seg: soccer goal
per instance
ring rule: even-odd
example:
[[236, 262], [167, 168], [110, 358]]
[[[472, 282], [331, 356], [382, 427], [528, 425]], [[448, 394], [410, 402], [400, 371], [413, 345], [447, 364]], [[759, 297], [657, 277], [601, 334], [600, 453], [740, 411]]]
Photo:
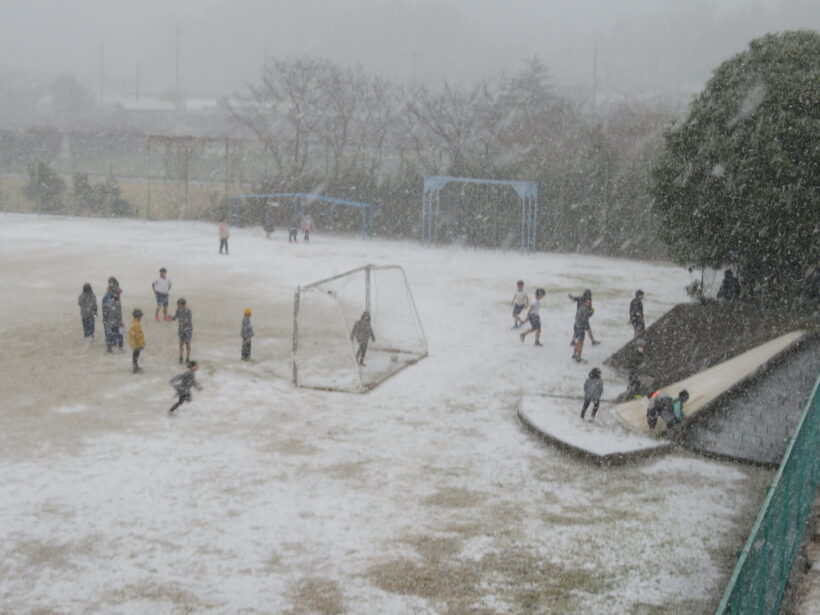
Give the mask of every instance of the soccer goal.
[[[296, 386], [316, 389], [355, 392], [366, 392], [389, 377], [427, 355], [427, 342], [405, 274], [401, 267], [367, 265], [296, 289], [294, 301], [292, 379]], [[368, 311], [375, 341], [369, 341], [363, 366], [357, 360], [358, 342], [352, 339], [354, 324]]]

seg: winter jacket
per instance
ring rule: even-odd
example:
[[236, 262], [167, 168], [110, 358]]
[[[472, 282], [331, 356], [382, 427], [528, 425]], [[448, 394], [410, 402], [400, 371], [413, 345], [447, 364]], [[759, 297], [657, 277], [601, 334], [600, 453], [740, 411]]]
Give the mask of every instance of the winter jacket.
[[655, 414], [668, 425], [672, 425], [685, 420], [685, 416], [683, 412], [683, 402], [678, 398], [672, 398], [668, 396], [657, 397], [654, 407]]
[[196, 381], [194, 373], [190, 371], [188, 371], [173, 377], [169, 382], [176, 391], [177, 395], [189, 395], [192, 387], [199, 389], [201, 388]]
[[218, 230], [220, 240], [224, 240], [228, 239], [230, 235], [228, 223], [224, 221], [219, 223]]
[[637, 325], [642, 323], [644, 318], [642, 299], [634, 298], [631, 302], [629, 308], [629, 315], [630, 321], [633, 325]]
[[241, 335], [242, 339], [251, 339], [254, 335], [253, 327], [249, 316], [245, 316], [242, 321], [241, 330]]
[[351, 341], [355, 338], [358, 343], [361, 344], [367, 343], [370, 338], [375, 342], [375, 336], [372, 329], [369, 318], [360, 318], [354, 325], [350, 337]]
[[128, 341], [130, 346], [136, 350], [145, 348], [145, 341], [144, 334], [142, 330], [140, 320], [135, 318], [131, 323], [128, 330]]
[[98, 312], [96, 296], [92, 293], [85, 293], [85, 292], [79, 295], [78, 301], [81, 311], [81, 318], [85, 319], [95, 317]]
[[599, 401], [603, 392], [603, 383], [601, 378], [588, 378], [584, 384], [584, 395], [587, 400]]
[[119, 293], [109, 290], [104, 296], [101, 303], [102, 307], [102, 314], [103, 324], [106, 332], [114, 332], [123, 324], [122, 319], [122, 309], [121, 302], [119, 298]]
[[717, 298], [722, 298], [728, 301], [736, 301], [740, 296], [741, 288], [738, 279], [732, 275], [726, 275], [717, 294]]
[[186, 333], [192, 333], [193, 329], [192, 318], [192, 314], [191, 309], [187, 308], [183, 310], [177, 309], [171, 320], [179, 320], [178, 331], [180, 335]]
[[585, 303], [580, 303], [577, 308], [575, 318], [575, 327], [585, 331], [589, 328], [589, 320], [592, 314], [592, 308]]

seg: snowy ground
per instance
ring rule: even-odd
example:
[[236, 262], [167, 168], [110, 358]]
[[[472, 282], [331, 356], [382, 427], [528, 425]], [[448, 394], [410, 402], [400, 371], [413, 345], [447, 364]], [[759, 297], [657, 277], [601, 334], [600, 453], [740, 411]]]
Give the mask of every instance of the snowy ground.
[[[632, 335], [625, 316], [633, 290], [644, 288], [649, 322], [683, 299], [687, 273], [674, 268], [592, 257], [423, 248], [409, 243], [316, 236], [312, 245], [288, 245], [281, 232], [268, 242], [260, 229], [233, 231], [230, 257], [217, 255], [216, 227], [204, 224], [54, 218], [0, 214], [0, 393], [0, 612], [7, 613], [546, 613], [704, 613], [716, 604], [761, 500], [770, 472], [676, 453], [610, 470], [585, 464], [541, 442], [519, 424], [514, 410], [521, 393], [579, 394], [585, 374]], [[367, 263], [404, 265], [429, 341], [430, 356], [364, 395], [295, 390], [289, 382], [293, 287]], [[136, 307], [153, 314], [152, 282], [160, 265], [169, 268], [173, 300], [184, 295], [194, 315], [194, 353], [203, 390], [172, 419], [165, 415], [172, 392], [166, 381], [176, 373], [176, 326], [145, 319], [144, 375], [130, 374], [130, 354], [105, 356], [101, 342], [83, 343], [76, 299], [86, 280], [101, 298], [108, 275], [119, 277], [126, 314]], [[547, 290], [543, 349], [521, 344], [510, 327], [509, 304], [517, 277]], [[565, 294], [592, 288], [596, 310], [591, 325], [603, 344], [585, 349], [589, 365], [571, 363], [569, 343], [574, 307]], [[252, 306], [256, 331], [253, 364], [239, 362], [241, 309]], [[623, 384], [605, 368], [605, 397], [615, 396]]]

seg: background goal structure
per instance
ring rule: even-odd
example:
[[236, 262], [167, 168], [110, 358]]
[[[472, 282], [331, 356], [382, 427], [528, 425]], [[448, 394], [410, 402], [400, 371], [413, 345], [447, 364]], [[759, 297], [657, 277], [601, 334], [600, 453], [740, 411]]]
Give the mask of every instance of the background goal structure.
[[[396, 373], [427, 356], [427, 342], [404, 270], [395, 264], [386, 266], [366, 265], [347, 272], [297, 288], [294, 299], [292, 376], [295, 386], [331, 391], [366, 392]], [[358, 343], [351, 339], [353, 327], [366, 310], [369, 314], [376, 341], [370, 341], [363, 365], [359, 365], [356, 359]]]

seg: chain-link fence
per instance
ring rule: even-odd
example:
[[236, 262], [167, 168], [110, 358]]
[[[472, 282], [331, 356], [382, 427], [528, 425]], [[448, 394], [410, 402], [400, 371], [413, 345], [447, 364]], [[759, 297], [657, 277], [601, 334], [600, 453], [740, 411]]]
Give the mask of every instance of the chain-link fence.
[[778, 614], [792, 566], [801, 543], [820, 479], [820, 457], [817, 452], [820, 441], [820, 378], [818, 378], [802, 417], [772, 484], [716, 613], [717, 615], [732, 614], [745, 615]]
[[[225, 196], [250, 191], [268, 176], [266, 165], [269, 160], [263, 143], [252, 140], [105, 132], [97, 133], [64, 132], [53, 130], [11, 131], [0, 131], [0, 211], [13, 212], [60, 213], [72, 215], [121, 215], [158, 219], [214, 217], [212, 212], [219, 208]], [[40, 183], [40, 169], [47, 169], [56, 188], [45, 203], [30, 186]], [[118, 207], [106, 202], [91, 204], [94, 193], [111, 199], [112, 191], [121, 199]], [[104, 186], [95, 193], [89, 187]]]

